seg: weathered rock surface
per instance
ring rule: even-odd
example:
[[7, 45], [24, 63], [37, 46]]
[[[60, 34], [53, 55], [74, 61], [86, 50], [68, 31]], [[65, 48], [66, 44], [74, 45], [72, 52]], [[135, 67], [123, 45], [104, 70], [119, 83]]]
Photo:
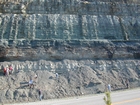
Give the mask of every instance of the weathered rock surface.
[[[0, 102], [3, 103], [16, 102], [35, 101], [39, 100], [38, 89], [42, 89], [43, 91], [43, 99], [49, 99], [67, 97], [96, 93], [101, 93], [106, 91], [107, 89], [107, 84], [111, 83], [112, 89], [113, 90], [127, 89], [126, 88], [126, 81], [128, 78], [130, 88], [134, 88], [140, 86], [140, 61], [138, 60], [111, 60], [113, 61], [107, 60], [82, 60], [78, 61], [74, 60], [70, 60], [56, 61], [58, 62], [42, 60], [41, 61], [37, 61], [31, 62], [33, 61], [17, 62], [19, 61], [5, 62], [1, 63], [1, 67], [3, 65], [5, 66], [9, 64], [12, 64], [14, 69], [14, 73], [11, 75], [7, 76], [3, 76], [2, 72], [0, 78], [0, 85], [1, 83], [0, 90]], [[28, 85], [30, 78], [33, 78], [35, 82], [35, 87], [30, 89]], [[58, 79], [56, 78], [55, 73], [59, 73]], [[35, 74], [37, 74], [39, 78], [35, 79], [34, 78]]]
[[[81, 95], [83, 94], [100, 93], [105, 91], [108, 83], [112, 85], [112, 90], [125, 89], [126, 87], [126, 79], [128, 79], [131, 89], [140, 86], [140, 29], [140, 1], [138, 0], [1, 0], [0, 3], [0, 65], [1, 69], [0, 76], [0, 103], [4, 103], [32, 101], [38, 100], [38, 90], [40, 87], [43, 91], [43, 99], [49, 99]], [[8, 77], [3, 76], [2, 70], [3, 70], [2, 66], [6, 66], [12, 64], [14, 69], [14, 73]], [[38, 75], [34, 89], [30, 89], [27, 85], [30, 77], [34, 78], [35, 73]], [[55, 72], [59, 73], [59, 79], [55, 79]]]
[[[0, 49], [0, 57], [6, 60], [6, 59], [27, 60], [27, 59], [32, 60], [32, 58], [37, 59], [70, 59], [93, 58], [91, 59], [106, 58], [106, 50], [110, 49], [112, 48], [105, 49], [99, 46], [101, 42], [107, 48], [106, 43], [108, 43], [115, 47], [114, 41], [117, 41], [118, 47], [122, 47], [127, 46], [134, 50], [139, 49], [140, 29], [140, 20], [139, 16], [140, 12], [139, 1], [137, 0], [130, 1], [122, 0], [112, 0], [114, 1], [106, 0], [53, 0], [17, 0], [8, 0], [10, 1], [1, 0], [0, 7], [1, 12], [0, 17]], [[134, 58], [132, 53], [125, 51], [127, 47], [119, 49], [114, 58]], [[125, 43], [120, 43], [124, 46], [118, 44], [123, 41], [131, 41], [128, 45]], [[99, 52], [105, 52], [104, 54], [100, 53], [97, 54], [97, 50], [104, 49]], [[133, 43], [136, 39], [138, 42], [129, 46], [133, 40]], [[90, 47], [94, 45], [94, 50]], [[80, 48], [81, 46], [83, 47], [85, 46], [86, 48]], [[87, 52], [89, 56], [86, 55], [86, 51]], [[138, 53], [138, 57], [140, 52], [135, 52]], [[133, 48], [137, 46], [139, 48]], [[78, 48], [78, 51], [74, 51]], [[89, 46], [89, 50], [87, 47]], [[69, 54], [69, 56], [66, 55]]]

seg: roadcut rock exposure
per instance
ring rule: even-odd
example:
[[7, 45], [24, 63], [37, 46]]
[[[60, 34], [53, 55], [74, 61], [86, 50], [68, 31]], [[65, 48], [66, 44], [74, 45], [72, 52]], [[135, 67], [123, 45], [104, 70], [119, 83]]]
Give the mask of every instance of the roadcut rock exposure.
[[[112, 91], [129, 88], [140, 87], [140, 24], [140, 0], [0, 0], [0, 103], [9, 103], [20, 102], [35, 101], [39, 100], [38, 90], [41, 89], [43, 93], [43, 99], [50, 99], [76, 96], [86, 94], [90, 94], [101, 93], [107, 91], [107, 85], [111, 83]], [[13, 73], [8, 76], [4, 76], [3, 73], [4, 68], [11, 65], [13, 68]], [[34, 82], [34, 87], [30, 88], [27, 83], [32, 79]]]

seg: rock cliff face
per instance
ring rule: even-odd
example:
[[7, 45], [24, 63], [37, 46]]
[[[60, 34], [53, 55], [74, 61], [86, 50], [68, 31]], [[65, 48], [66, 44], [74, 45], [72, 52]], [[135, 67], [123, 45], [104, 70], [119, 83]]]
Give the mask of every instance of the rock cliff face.
[[[33, 101], [38, 99], [37, 89], [41, 88], [44, 89], [44, 99], [55, 98], [78, 95], [104, 92], [108, 83], [112, 84], [112, 89], [115, 90], [126, 88], [126, 79], [128, 80], [131, 88], [140, 86], [140, 47], [140, 16], [140, 0], [0, 0], [0, 67], [2, 71], [5, 66], [12, 64], [14, 69], [14, 73], [8, 77], [3, 77], [2, 72], [0, 72], [1, 85], [0, 90], [0, 102], [4, 103], [13, 102]], [[34, 89], [29, 89], [27, 85], [28, 79], [36, 74], [39, 76]], [[55, 72], [59, 73], [60, 77], [58, 81], [55, 77]]]
[[[0, 15], [0, 39], [1, 49], [0, 56], [4, 59], [15, 59], [19, 60], [24, 59], [28, 59], [29, 60], [33, 58], [35, 59], [66, 59], [64, 58], [73, 59], [90, 58], [94, 59], [99, 58], [106, 58], [107, 50], [112, 49], [112, 45], [114, 47], [111, 53], [114, 52], [115, 48], [120, 48], [116, 52], [115, 58], [118, 57], [117, 52], [123, 58], [122, 54], [119, 50], [123, 47], [125, 51], [123, 51], [126, 55], [124, 56], [127, 58], [134, 58], [133, 55], [139, 56], [138, 52], [134, 52], [137, 54], [130, 54], [128, 46], [126, 42], [138, 40], [131, 46], [131, 50], [135, 50], [139, 49], [140, 30], [139, 29], [140, 25], [139, 20], [140, 8], [138, 0], [133, 1], [119, 0], [112, 1], [108, 0], [56, 0], [11, 0], [7, 1], [1, 0], [0, 9], [1, 14]], [[96, 51], [100, 48], [101, 52], [105, 52], [102, 56], [98, 56]], [[83, 47], [80, 52], [74, 50], [79, 46]], [[87, 52], [90, 52], [89, 56], [83, 55]], [[68, 51], [72, 57], [66, 56]], [[124, 43], [121, 43], [121, 45], [117, 46], [120, 42], [125, 41]], [[79, 54], [85, 56], [83, 57], [77, 55]], [[117, 45], [112, 42], [116, 41]], [[84, 51], [90, 49], [92, 51]], [[38, 53], [38, 51], [42, 51], [42, 53]], [[41, 46], [44, 48], [37, 48]], [[107, 44], [111, 45], [110, 48]], [[100, 43], [103, 45], [100, 47]], [[51, 48], [53, 51], [50, 52]], [[92, 48], [94, 45], [94, 49]], [[53, 54], [49, 53], [53, 52]], [[89, 49], [86, 48], [89, 47]]]

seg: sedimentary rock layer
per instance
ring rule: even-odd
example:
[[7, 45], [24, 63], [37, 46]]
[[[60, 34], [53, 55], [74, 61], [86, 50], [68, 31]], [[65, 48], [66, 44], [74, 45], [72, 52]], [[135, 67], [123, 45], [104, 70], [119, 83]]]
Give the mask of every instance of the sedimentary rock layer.
[[[66, 97], [82, 95], [100, 93], [107, 91], [107, 85], [111, 83], [112, 91], [113, 91], [127, 88], [127, 84], [126, 80], [128, 80], [129, 86], [129, 88], [133, 88], [138, 87], [140, 86], [140, 61], [138, 60], [111, 60], [113, 61], [107, 60], [80, 60], [78, 61], [74, 60], [70, 60], [56, 61], [58, 62], [51, 61], [42, 60], [38, 61], [33, 61], [35, 62], [29, 61], [22, 62], [16, 61], [8, 62], [4, 62], [0, 64], [0, 68], [3, 66], [8, 66], [6, 65], [12, 64], [14, 71], [12, 75], [7, 76], [3, 76], [3, 75], [0, 71], [0, 103], [6, 104], [4, 103], [24, 102], [35, 101], [39, 100], [38, 89], [41, 89], [43, 93], [43, 99], [50, 99]], [[34, 88], [29, 88], [28, 83], [31, 77], [34, 81], [34, 85], [35, 84]], [[59, 73], [58, 79], [57, 77], [56, 79], [55, 72]], [[36, 80], [34, 77], [36, 74], [38, 77]]]
[[[4, 59], [21, 59], [25, 60], [28, 58], [32, 60], [31, 58], [35, 59], [42, 59], [42, 55], [44, 59], [55, 59], [53, 58], [60, 59], [72, 59], [89, 58], [93, 59], [104, 58], [109, 58], [106, 56], [109, 51], [109, 54], [114, 54], [114, 50], [118, 45], [113, 44], [115, 47], [111, 52], [106, 44], [106, 42], [112, 45], [113, 41], [117, 41], [117, 44], [119, 43], [118, 41], [130, 41], [129, 45], [133, 41], [137, 40], [136, 44], [132, 44], [131, 50], [138, 51], [135, 53], [139, 53], [138, 49], [139, 47], [140, 32], [139, 29], [140, 25], [139, 20], [140, 22], [139, 14], [140, 12], [139, 1], [128, 1], [118, 0], [114, 1], [102, 0], [66, 0], [68, 1], [62, 0], [28, 0], [30, 1], [22, 0], [16, 0], [18, 1], [11, 0], [7, 1], [1, 0], [0, 7], [0, 46], [1, 50], [0, 53], [0, 57]], [[127, 51], [122, 52], [121, 54], [118, 50], [120, 57], [116, 54], [113, 58], [123, 58], [123, 53], [126, 54], [125, 58], [127, 57], [132, 58], [136, 58], [132, 55], [140, 55], [138, 54], [134, 54]], [[99, 52], [105, 52], [104, 54], [100, 53], [101, 54], [97, 53], [98, 49], [102, 50]], [[89, 56], [85, 55], [86, 50], [89, 52], [88, 55]], [[100, 43], [105, 43], [101, 48]], [[83, 48], [85, 44], [82, 43], [86, 43], [86, 47], [87, 48]], [[53, 49], [54, 51], [49, 52], [48, 50]], [[96, 45], [98, 48], [91, 48]], [[123, 50], [129, 49], [126, 46]], [[58, 47], [59, 44], [63, 47]], [[67, 51], [70, 56], [67, 56]], [[103, 56], [98, 57], [98, 54]], [[89, 50], [87, 47], [89, 45]], [[54, 54], [49, 54], [52, 52]], [[136, 45], [136, 48], [133, 47]], [[78, 51], [75, 49], [78, 48]], [[28, 56], [31, 55], [31, 57]]]

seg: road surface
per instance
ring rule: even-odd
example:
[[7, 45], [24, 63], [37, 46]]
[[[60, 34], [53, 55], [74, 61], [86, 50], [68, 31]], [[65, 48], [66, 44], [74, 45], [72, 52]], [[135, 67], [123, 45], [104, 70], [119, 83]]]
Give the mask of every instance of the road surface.
[[[104, 94], [100, 94], [96, 95], [91, 95], [76, 97], [68, 98], [60, 99], [46, 100], [35, 102], [26, 103], [10, 104], [11, 105], [105, 105], [105, 103], [103, 99], [103, 97], [106, 95]], [[122, 91], [113, 92], [111, 93], [112, 105], [140, 105], [140, 87], [139, 89], [135, 89]], [[9, 105], [8, 103], [7, 105]]]

